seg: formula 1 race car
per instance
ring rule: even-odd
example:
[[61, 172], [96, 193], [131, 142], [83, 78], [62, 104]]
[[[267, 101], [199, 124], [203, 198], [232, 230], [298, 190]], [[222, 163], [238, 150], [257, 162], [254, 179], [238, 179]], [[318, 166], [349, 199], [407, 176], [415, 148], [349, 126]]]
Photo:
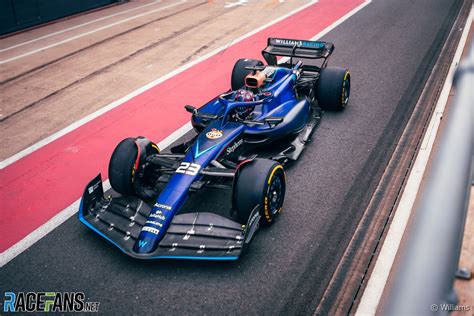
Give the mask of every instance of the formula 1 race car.
[[[281, 211], [285, 195], [286, 184], [284, 166], [298, 159], [320, 120], [322, 109], [340, 111], [347, 105], [350, 91], [350, 75], [347, 69], [326, 66], [335, 45], [328, 42], [268, 38], [268, 45], [262, 52], [267, 65], [258, 60], [242, 59], [237, 61], [232, 71], [231, 90], [218, 96], [198, 109], [187, 104], [184, 108], [192, 114], [192, 124], [197, 134], [194, 138], [171, 148], [169, 153], [161, 153], [156, 144], [144, 137], [128, 138], [119, 143], [112, 155], [108, 168], [110, 183], [114, 191], [111, 196], [104, 196], [100, 174], [87, 185], [82, 198], [79, 213], [80, 221], [132, 257], [149, 259], [162, 258], [235, 260], [243, 253], [260, 226], [273, 223]], [[232, 189], [231, 210], [227, 217], [210, 212], [181, 212], [190, 195], [206, 187]]]

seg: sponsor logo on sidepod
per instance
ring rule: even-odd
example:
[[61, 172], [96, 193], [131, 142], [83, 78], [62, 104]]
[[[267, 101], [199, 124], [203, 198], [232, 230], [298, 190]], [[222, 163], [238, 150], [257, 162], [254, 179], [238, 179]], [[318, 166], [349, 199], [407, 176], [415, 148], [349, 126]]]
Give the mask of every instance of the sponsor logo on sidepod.
[[240, 140], [236, 142], [232, 145], [227, 148], [226, 150], [227, 154], [231, 154], [232, 153], [243, 143], [243, 139], [240, 139]]
[[223, 136], [223, 131], [221, 130], [215, 129], [217, 128], [212, 128], [211, 131], [210, 131], [206, 133], [206, 137], [210, 139], [217, 139]]

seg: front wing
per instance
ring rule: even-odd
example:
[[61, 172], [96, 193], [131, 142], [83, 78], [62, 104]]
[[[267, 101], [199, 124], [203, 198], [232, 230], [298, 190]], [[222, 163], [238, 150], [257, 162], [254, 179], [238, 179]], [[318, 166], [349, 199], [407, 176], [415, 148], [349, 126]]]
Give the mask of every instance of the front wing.
[[142, 228], [146, 222], [152, 206], [136, 196], [104, 197], [100, 174], [89, 183], [84, 192], [78, 215], [81, 222], [116, 246], [123, 252], [135, 258], [146, 259], [157, 259], [161, 258], [178, 259], [225, 260], [237, 260], [250, 242], [258, 227], [259, 220], [258, 209], [255, 209], [250, 217], [248, 225], [242, 225], [222, 216], [212, 213], [206, 212], [190, 213], [175, 215], [167, 231], [155, 251], [145, 254], [138, 254], [133, 249], [134, 245], [138, 238]]

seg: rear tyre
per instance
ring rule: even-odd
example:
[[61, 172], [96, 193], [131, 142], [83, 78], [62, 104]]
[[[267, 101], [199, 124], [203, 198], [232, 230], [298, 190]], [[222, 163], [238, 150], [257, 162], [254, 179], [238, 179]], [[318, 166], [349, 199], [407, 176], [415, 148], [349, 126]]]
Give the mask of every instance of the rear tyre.
[[123, 195], [131, 195], [135, 194], [135, 191], [133, 183], [134, 171], [135, 173], [134, 165], [137, 159], [138, 150], [134, 140], [134, 138], [126, 138], [118, 144], [113, 153], [110, 160], [108, 169], [110, 184], [115, 191]]
[[246, 224], [250, 215], [257, 205], [261, 216], [261, 223], [268, 225], [274, 222], [275, 218], [280, 214], [284, 200], [286, 187], [285, 173], [282, 165], [275, 161], [268, 159], [255, 159], [241, 165], [237, 170], [232, 195], [232, 205], [238, 220], [241, 224]]
[[323, 109], [333, 111], [343, 111], [348, 102], [350, 93], [350, 74], [348, 70], [340, 67], [328, 67], [321, 70], [320, 77], [316, 86], [316, 98], [319, 104]]
[[247, 67], [252, 67], [261, 66], [265, 65], [261, 61], [252, 59], [239, 59], [235, 64], [232, 71], [231, 82], [231, 87], [234, 91], [239, 89], [243, 87], [245, 83], [245, 77], [253, 71], [244, 68]]

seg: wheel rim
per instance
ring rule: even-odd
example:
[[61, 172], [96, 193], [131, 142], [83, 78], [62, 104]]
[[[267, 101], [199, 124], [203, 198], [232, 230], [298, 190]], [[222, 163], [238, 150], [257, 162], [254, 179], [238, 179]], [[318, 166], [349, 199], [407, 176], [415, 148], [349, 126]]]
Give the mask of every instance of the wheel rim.
[[268, 204], [270, 213], [273, 216], [277, 214], [280, 210], [282, 203], [282, 195], [284, 187], [281, 175], [276, 175], [272, 180], [269, 186], [267, 193], [267, 198], [269, 202]]
[[348, 103], [350, 91], [350, 80], [348, 74], [349, 73], [347, 73], [344, 79], [343, 84], [343, 106], [344, 106]]

